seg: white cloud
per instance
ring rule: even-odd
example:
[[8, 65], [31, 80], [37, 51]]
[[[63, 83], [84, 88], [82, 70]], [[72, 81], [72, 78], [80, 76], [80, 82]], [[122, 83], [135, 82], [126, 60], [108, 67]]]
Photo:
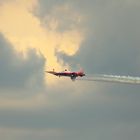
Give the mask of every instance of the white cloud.
[[[63, 33], [56, 30], [55, 29], [57, 25], [61, 20], [61, 17], [56, 19], [54, 15], [58, 13], [63, 13], [63, 8], [64, 10], [72, 15], [70, 9], [64, 9], [63, 6], [55, 8], [58, 10], [52, 9], [52, 14], [48, 15], [50, 20], [46, 22], [49, 26], [44, 27], [42, 21], [30, 11], [34, 11], [37, 6], [37, 1], [35, 0], [30, 1], [30, 2], [26, 0], [18, 1], [14, 0], [9, 2], [7, 2], [0, 6], [0, 30], [12, 44], [14, 48], [18, 51], [22, 51], [25, 53], [28, 48], [35, 48], [37, 51], [42, 53], [47, 59], [47, 68], [52, 68], [54, 67], [60, 70], [60, 69], [64, 68], [62, 64], [58, 63], [57, 58], [55, 54], [55, 50], [57, 49], [64, 52], [69, 55], [71, 55], [75, 54], [78, 50], [83, 39], [83, 34], [81, 30], [75, 28], [71, 28], [68, 30], [63, 32]], [[76, 18], [81, 16], [76, 15], [74, 22], [70, 17], [70, 20], [75, 23], [80, 22]], [[46, 15], [47, 17], [47, 12]], [[51, 83], [51, 78], [50, 81]]]

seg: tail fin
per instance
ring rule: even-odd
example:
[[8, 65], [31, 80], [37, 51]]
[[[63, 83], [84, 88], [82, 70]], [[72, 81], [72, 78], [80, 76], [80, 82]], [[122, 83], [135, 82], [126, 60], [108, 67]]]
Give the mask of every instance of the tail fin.
[[82, 76], [81, 77], [85, 76], [85, 74], [83, 70], [84, 69], [80, 69], [79, 73], [78, 71], [78, 76]]

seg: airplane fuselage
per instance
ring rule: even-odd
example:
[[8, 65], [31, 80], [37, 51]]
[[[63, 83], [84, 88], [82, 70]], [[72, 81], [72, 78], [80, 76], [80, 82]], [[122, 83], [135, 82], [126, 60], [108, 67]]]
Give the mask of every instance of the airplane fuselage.
[[70, 77], [72, 81], [73, 80], [74, 81], [77, 77], [81, 77], [85, 76], [84, 72], [83, 71], [75, 72], [66, 72], [68, 71], [62, 72], [55, 72], [54, 70], [52, 71], [46, 71], [46, 72], [54, 75], [57, 76], [62, 77], [60, 76]]

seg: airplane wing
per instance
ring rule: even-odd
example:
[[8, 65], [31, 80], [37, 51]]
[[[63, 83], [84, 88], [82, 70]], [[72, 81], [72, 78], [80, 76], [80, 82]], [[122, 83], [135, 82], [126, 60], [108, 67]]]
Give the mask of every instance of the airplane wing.
[[52, 74], [56, 74], [56, 72], [52, 71], [45, 71], [48, 73]]

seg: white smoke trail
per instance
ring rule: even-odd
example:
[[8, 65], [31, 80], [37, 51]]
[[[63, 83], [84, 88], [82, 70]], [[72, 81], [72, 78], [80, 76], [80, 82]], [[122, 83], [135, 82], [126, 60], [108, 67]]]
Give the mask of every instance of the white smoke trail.
[[92, 81], [108, 82], [122, 83], [129, 84], [140, 84], [140, 77], [125, 76], [110, 75], [95, 74], [97, 75], [88, 76], [88, 75], [84, 78], [80, 78], [82, 79], [78, 78], [77, 80]]

